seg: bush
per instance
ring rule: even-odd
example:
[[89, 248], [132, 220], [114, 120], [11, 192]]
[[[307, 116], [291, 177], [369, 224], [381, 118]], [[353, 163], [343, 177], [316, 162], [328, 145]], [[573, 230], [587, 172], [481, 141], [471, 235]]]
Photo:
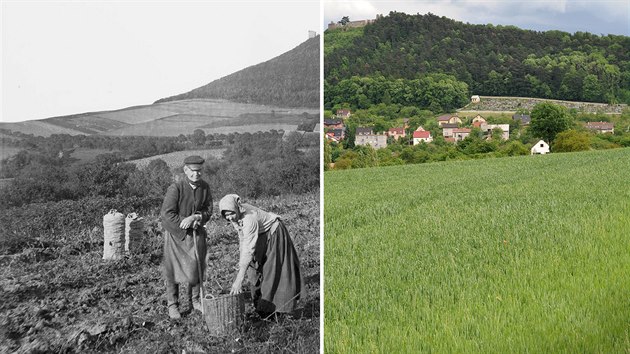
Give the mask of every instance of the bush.
[[572, 152], [589, 150], [590, 148], [591, 139], [589, 134], [584, 132], [579, 132], [575, 130], [570, 130], [556, 134], [556, 139], [553, 145], [553, 152]]

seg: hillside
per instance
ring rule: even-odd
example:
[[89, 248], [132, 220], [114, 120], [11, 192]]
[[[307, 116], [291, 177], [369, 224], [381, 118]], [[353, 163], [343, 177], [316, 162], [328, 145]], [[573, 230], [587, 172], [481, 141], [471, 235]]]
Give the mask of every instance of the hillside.
[[630, 183], [626, 176], [630, 166], [630, 148], [601, 151], [438, 163], [328, 172], [324, 175], [325, 275], [325, 353], [393, 352], [484, 353], [521, 353], [624, 352], [628, 347], [630, 308], [627, 295], [630, 291], [630, 282], [622, 281], [630, 271], [630, 220]]
[[324, 39], [326, 56], [324, 64], [326, 85], [332, 86], [339, 85], [355, 76], [376, 78], [414, 80], [430, 74], [447, 74], [468, 85], [468, 95], [531, 97], [609, 103], [630, 103], [630, 37], [613, 35], [603, 36], [580, 32], [574, 34], [558, 31], [540, 32], [520, 29], [512, 26], [474, 25], [431, 14], [423, 15], [411, 15], [393, 12], [362, 28], [326, 30]]
[[[201, 129], [208, 134], [219, 133], [270, 131], [271, 130], [296, 130], [302, 120], [296, 117], [304, 113], [311, 114], [319, 114], [319, 36], [308, 40], [290, 51], [268, 61], [242, 70], [187, 93], [160, 100], [153, 104], [129, 107], [108, 111], [90, 112], [15, 123], [0, 123], [0, 129], [46, 137], [55, 134], [83, 135], [144, 136], [177, 136], [181, 134], [190, 134], [196, 129]], [[275, 115], [274, 119], [264, 118], [270, 115]]]
[[175, 100], [205, 98], [220, 98], [239, 102], [254, 103], [287, 107], [319, 107], [319, 35], [308, 40], [292, 50], [270, 60], [247, 68], [185, 93], [159, 100], [155, 103], [167, 102]]

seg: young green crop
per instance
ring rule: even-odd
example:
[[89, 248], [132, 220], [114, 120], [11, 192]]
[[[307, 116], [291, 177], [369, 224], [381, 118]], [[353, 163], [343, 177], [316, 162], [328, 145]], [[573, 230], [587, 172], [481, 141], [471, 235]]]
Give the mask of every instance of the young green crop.
[[630, 348], [630, 197], [630, 148], [604, 151], [427, 164], [330, 172], [325, 173], [324, 237], [325, 291], [325, 353], [372, 352], [468, 352], [491, 353], [536, 352], [623, 352]]

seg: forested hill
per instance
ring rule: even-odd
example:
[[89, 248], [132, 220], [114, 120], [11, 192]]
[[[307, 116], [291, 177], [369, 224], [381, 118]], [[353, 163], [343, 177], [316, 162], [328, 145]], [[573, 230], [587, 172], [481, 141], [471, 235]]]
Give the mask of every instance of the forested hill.
[[274, 105], [284, 107], [319, 107], [319, 88], [320, 84], [319, 65], [320, 54], [319, 43], [319, 36], [309, 39], [295, 48], [268, 61], [241, 70], [186, 93], [158, 100], [156, 103], [186, 99], [203, 98], [218, 98], [241, 102]]
[[582, 32], [570, 33], [559, 31], [540, 32], [520, 29], [513, 26], [473, 25], [434, 15], [411, 15], [393, 12], [362, 28], [329, 30], [325, 32], [325, 73], [326, 85], [335, 85], [354, 76], [365, 77], [383, 77], [387, 80], [396, 79], [414, 80], [430, 74], [440, 73], [452, 75], [460, 82], [465, 82], [471, 95], [535, 97], [568, 100], [613, 103], [630, 103], [630, 37], [614, 35], [603, 36]]

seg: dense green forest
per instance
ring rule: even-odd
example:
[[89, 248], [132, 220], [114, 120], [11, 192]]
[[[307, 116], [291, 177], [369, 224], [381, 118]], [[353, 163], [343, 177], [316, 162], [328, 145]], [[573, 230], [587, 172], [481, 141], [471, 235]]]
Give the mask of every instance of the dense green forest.
[[179, 100], [201, 98], [219, 98], [239, 102], [264, 104], [285, 107], [319, 107], [320, 65], [319, 35], [308, 40], [292, 50], [268, 61], [247, 68], [185, 93], [159, 100], [155, 103]]
[[603, 36], [582, 32], [572, 34], [560, 31], [536, 31], [519, 29], [513, 26], [473, 25], [434, 15], [409, 15], [392, 11], [391, 13], [362, 28], [333, 29], [325, 32], [325, 62], [324, 102], [326, 110], [346, 105], [349, 109], [365, 108], [380, 103], [418, 106], [435, 112], [448, 111], [459, 106], [472, 95], [533, 97], [608, 103], [630, 103], [630, 37], [614, 35]]

